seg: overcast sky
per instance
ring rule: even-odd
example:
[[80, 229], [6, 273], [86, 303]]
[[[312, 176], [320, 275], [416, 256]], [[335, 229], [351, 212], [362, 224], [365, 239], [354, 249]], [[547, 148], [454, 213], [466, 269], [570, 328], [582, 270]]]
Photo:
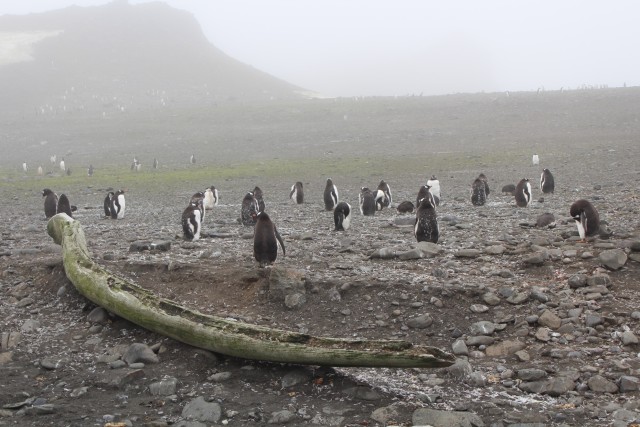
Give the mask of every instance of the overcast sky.
[[[289, 82], [328, 96], [434, 94], [465, 92], [575, 88], [583, 85], [616, 87], [640, 85], [640, 1], [546, 0], [527, 1], [509, 0], [392, 0], [162, 0], [174, 7], [192, 12], [213, 44], [234, 58]], [[73, 4], [85, 6], [106, 4], [109, 0], [0, 0], [0, 14], [23, 14], [63, 8]], [[131, 4], [144, 3], [149, 0], [128, 0]]]

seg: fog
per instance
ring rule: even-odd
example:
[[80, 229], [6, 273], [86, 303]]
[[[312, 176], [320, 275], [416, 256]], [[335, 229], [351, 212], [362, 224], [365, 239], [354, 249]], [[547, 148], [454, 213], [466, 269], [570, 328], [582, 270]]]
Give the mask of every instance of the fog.
[[[463, 1], [441, 2], [415, 0], [383, 1], [375, 0], [325, 1], [261, 0], [210, 1], [202, 0], [163, 0], [174, 7], [189, 11], [197, 18], [210, 42], [232, 57], [289, 82], [327, 96], [426, 95], [467, 92], [574, 89], [584, 87], [608, 87], [633, 86], [640, 84], [640, 28], [636, 21], [640, 13], [640, 3], [632, 1], [601, 2], [597, 1]], [[72, 5], [86, 6], [107, 4], [107, 0], [35, 0], [15, 2], [0, 1], [0, 14], [23, 14], [63, 8]], [[129, 0], [133, 5], [146, 1]]]

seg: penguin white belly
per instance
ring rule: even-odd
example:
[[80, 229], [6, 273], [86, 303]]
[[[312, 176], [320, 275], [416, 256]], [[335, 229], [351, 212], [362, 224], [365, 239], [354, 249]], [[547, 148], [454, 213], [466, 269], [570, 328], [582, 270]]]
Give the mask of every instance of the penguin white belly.
[[125, 199], [123, 195], [119, 195], [118, 197], [118, 201], [120, 206], [120, 208], [117, 214], [117, 219], [121, 219], [124, 217], [125, 211]]
[[580, 222], [576, 221], [576, 224], [580, 238], [583, 240], [585, 239], [586, 235], [586, 231], [584, 225]]
[[339, 200], [339, 195], [337, 187], [334, 184], [333, 189], [333, 193], [331, 194], [334, 204], [334, 206], [337, 205], [337, 204]]
[[345, 216], [343, 220], [342, 227], [343, 225], [344, 230], [348, 230], [350, 226], [351, 215], [350, 214], [346, 216]]
[[190, 224], [190, 229], [191, 229], [194, 236], [193, 239], [194, 241], [199, 239], [200, 237], [201, 226], [202, 220], [202, 212], [197, 210], [195, 211], [194, 212], [194, 221], [196, 225]]
[[290, 199], [295, 202], [296, 202], [297, 198], [297, 190], [295, 186], [296, 185], [293, 185], [291, 190]]

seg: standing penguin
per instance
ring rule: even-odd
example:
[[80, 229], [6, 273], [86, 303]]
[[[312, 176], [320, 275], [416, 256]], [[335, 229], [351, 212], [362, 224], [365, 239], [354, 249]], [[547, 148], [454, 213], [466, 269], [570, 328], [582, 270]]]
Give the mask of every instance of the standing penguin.
[[289, 196], [291, 200], [295, 202], [297, 204], [301, 204], [304, 202], [303, 183], [299, 181], [297, 182], [291, 187], [290, 196]]
[[46, 187], [42, 192], [43, 197], [45, 198], [44, 203], [44, 207], [45, 217], [48, 219], [56, 215], [57, 211], [58, 201], [58, 197], [53, 191]]
[[380, 210], [384, 207], [388, 207], [392, 202], [392, 197], [390, 187], [384, 180], [381, 180], [379, 184], [375, 195], [375, 199], [376, 209]]
[[599, 214], [595, 207], [588, 201], [583, 199], [580, 199], [573, 203], [570, 208], [570, 215], [575, 220], [579, 235], [582, 241], [585, 242], [587, 236], [592, 236], [599, 232], [600, 226]]
[[555, 185], [554, 182], [554, 178], [552, 174], [549, 169], [545, 168], [542, 172], [540, 180], [540, 188], [543, 193], [554, 193], [554, 189]]
[[212, 209], [218, 205], [218, 200], [219, 198], [218, 191], [215, 186], [211, 186], [204, 191], [204, 200], [203, 204], [205, 209], [208, 210]]
[[194, 154], [193, 153], [190, 157], [190, 164], [194, 164], [196, 163], [196, 159]]
[[247, 226], [251, 226], [255, 225], [258, 212], [258, 203], [254, 196], [252, 192], [248, 192], [244, 197], [242, 202], [241, 211], [241, 221], [243, 225]]
[[58, 200], [57, 207], [57, 212], [60, 213], [64, 213], [68, 215], [70, 217], [72, 217], [72, 209], [68, 198], [65, 194], [61, 194]]
[[376, 200], [373, 193], [366, 187], [362, 187], [359, 196], [359, 203], [361, 214], [365, 216], [374, 216], [376, 211]]
[[125, 198], [123, 189], [116, 191], [111, 199], [110, 210], [112, 220], [113, 219], [123, 219], [125, 212]]
[[154, 158], [153, 163], [153, 168], [154, 170], [158, 169], [159, 165], [158, 159], [156, 158]]
[[539, 156], [537, 154], [533, 154], [532, 159], [532, 164], [535, 165], [539, 165]]
[[473, 205], [478, 206], [483, 206], [486, 201], [486, 191], [485, 182], [478, 177], [474, 181], [472, 184], [472, 190], [471, 201]]
[[63, 157], [60, 162], [59, 165], [60, 169], [62, 172], [66, 172], [66, 167], [64, 159], [64, 157]]
[[333, 210], [339, 202], [339, 196], [337, 187], [333, 183], [332, 179], [328, 178], [326, 182], [324, 193], [324, 198], [325, 210], [329, 211]]
[[23, 161], [22, 168], [24, 173], [27, 173], [28, 171], [28, 166], [26, 160], [24, 163]]
[[92, 164], [90, 164], [87, 170], [87, 173], [89, 177], [93, 176], [94, 173], [94, 169]]
[[515, 193], [514, 193], [516, 205], [519, 207], [527, 207], [530, 205], [532, 198], [532, 190], [530, 182], [527, 178], [522, 178], [516, 186]]
[[334, 210], [334, 217], [335, 231], [344, 231], [348, 230], [350, 226], [351, 216], [351, 206], [346, 202], [339, 202]]
[[426, 181], [428, 186], [430, 187], [430, 191], [434, 198], [435, 204], [438, 207], [440, 203], [441, 195], [440, 183], [439, 181], [435, 175], [432, 175], [430, 179]]
[[253, 194], [257, 202], [258, 209], [258, 213], [264, 211], [265, 207], [265, 203], [263, 199], [263, 193], [261, 189], [257, 186], [253, 189]]
[[488, 179], [484, 173], [480, 173], [478, 177], [481, 181], [482, 180], [485, 186], [485, 193], [487, 197], [489, 196], [490, 192], [488, 181]]
[[114, 195], [114, 192], [108, 192], [104, 200], [104, 207], [105, 217], [111, 217], [111, 207], [112, 199]]
[[439, 238], [439, 231], [435, 206], [433, 202], [433, 198], [425, 197], [422, 200], [417, 210], [414, 228], [414, 234], [418, 242], [425, 241], [437, 243]]
[[39, 166], [37, 171], [37, 175], [40, 176], [42, 176], [44, 172], [43, 171], [43, 167], [41, 166]]
[[273, 263], [277, 257], [278, 243], [280, 244], [284, 257], [286, 254], [285, 245], [275, 225], [266, 212], [262, 211], [258, 214], [254, 234], [254, 257], [259, 263], [261, 268], [265, 265]]
[[182, 213], [182, 223], [184, 238], [191, 241], [199, 240], [201, 231], [202, 222], [204, 218], [204, 214], [203, 199], [192, 199], [189, 204]]

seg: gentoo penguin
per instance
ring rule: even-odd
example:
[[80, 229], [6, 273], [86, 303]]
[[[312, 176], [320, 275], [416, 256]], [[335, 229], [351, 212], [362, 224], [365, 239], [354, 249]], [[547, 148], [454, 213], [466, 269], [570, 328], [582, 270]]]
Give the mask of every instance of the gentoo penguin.
[[348, 230], [350, 226], [351, 216], [351, 206], [346, 202], [339, 202], [334, 210], [334, 217], [335, 231], [344, 231]]
[[532, 199], [532, 190], [531, 185], [528, 179], [524, 178], [519, 181], [519, 182], [516, 186], [515, 192], [514, 194], [517, 207], [528, 207]]
[[253, 194], [257, 202], [258, 209], [258, 213], [264, 211], [265, 207], [265, 203], [263, 199], [263, 193], [261, 189], [257, 186], [253, 189]]
[[532, 164], [535, 165], [539, 165], [539, 156], [537, 154], [533, 154], [532, 159]]
[[66, 168], [65, 164], [64, 157], [63, 157], [60, 162], [59, 165], [60, 169], [62, 172], [66, 172]]
[[67, 167], [66, 171], [66, 175], [69, 176], [71, 175], [72, 171], [70, 167]]
[[60, 213], [65, 213], [70, 217], [72, 217], [72, 209], [68, 198], [65, 194], [61, 194], [59, 197], [57, 205], [57, 212]]
[[297, 204], [301, 204], [304, 202], [303, 183], [299, 181], [297, 182], [291, 187], [290, 196], [289, 196], [291, 200], [295, 202]]
[[112, 199], [114, 195], [114, 192], [108, 192], [104, 200], [104, 208], [105, 216], [107, 217], [111, 217], [111, 207]]
[[51, 156], [50, 155], [50, 159], [52, 170], [55, 165], [57, 161], [57, 155], [55, 154]]
[[218, 190], [214, 187], [216, 186], [211, 186], [205, 190], [204, 195], [204, 200], [203, 204], [205, 209], [208, 210], [213, 209], [215, 205], [216, 207], [218, 204]]
[[579, 235], [582, 241], [586, 241], [586, 237], [595, 235], [599, 231], [600, 227], [599, 215], [597, 210], [588, 200], [580, 199], [573, 203], [570, 208], [570, 215], [575, 220]]
[[434, 198], [435, 204], [437, 206], [439, 206], [441, 197], [440, 183], [436, 176], [434, 175], [433, 174], [429, 180], [427, 180], [427, 186], [431, 187], [430, 188], [430, 191]]
[[362, 187], [359, 196], [359, 203], [361, 214], [365, 216], [374, 216], [376, 211], [376, 200], [373, 192], [366, 187]]
[[111, 213], [111, 219], [123, 219], [125, 212], [125, 198], [123, 189], [116, 191], [111, 199], [110, 209]]
[[324, 194], [324, 199], [325, 209], [328, 211], [333, 210], [339, 202], [339, 196], [337, 187], [333, 183], [331, 178], [327, 178]]
[[248, 192], [244, 197], [242, 202], [241, 213], [241, 221], [243, 225], [247, 226], [251, 226], [255, 225], [258, 212], [258, 204], [252, 192]]
[[24, 173], [27, 173], [28, 169], [28, 166], [26, 160], [24, 163], [23, 161], [22, 168]]
[[512, 184], [508, 184], [502, 187], [502, 193], [505, 194], [511, 195], [513, 196], [515, 192], [516, 186]]
[[435, 207], [435, 200], [433, 195], [430, 191], [430, 187], [427, 185], [423, 185], [419, 190], [418, 194], [416, 198], [416, 206], [420, 206], [421, 201], [426, 198], [430, 198], [432, 203]]
[[286, 255], [285, 245], [275, 225], [266, 212], [262, 211], [257, 215], [257, 219], [254, 231], [254, 257], [259, 263], [261, 267], [274, 262], [277, 258], [278, 244], [279, 243], [283, 252], [283, 256]]
[[93, 164], [90, 164], [87, 170], [87, 173], [89, 177], [93, 176], [94, 170], [93, 166], [91, 165]]
[[156, 158], [154, 158], [153, 163], [153, 170], [158, 169], [159, 165], [158, 159]]
[[44, 172], [43, 171], [43, 167], [41, 166], [39, 166], [37, 171], [37, 175], [40, 176], [42, 176]]
[[42, 192], [43, 197], [45, 197], [44, 203], [44, 207], [45, 215], [47, 219], [52, 217], [52, 216], [56, 215], [57, 211], [58, 201], [58, 197], [53, 191], [46, 187]]
[[472, 190], [471, 201], [473, 205], [478, 206], [483, 206], [486, 201], [486, 189], [484, 181], [478, 177], [476, 178], [472, 184]]
[[190, 204], [195, 203], [201, 210], [201, 212], [200, 221], [204, 221], [206, 209], [204, 207], [204, 203], [205, 193], [201, 191], [200, 191], [193, 194], [190, 200]]
[[490, 191], [488, 183], [488, 179], [484, 173], [480, 173], [478, 177], [478, 178], [484, 182], [485, 188], [485, 193], [488, 198]]
[[192, 241], [199, 240], [201, 231], [201, 227], [204, 215], [203, 199], [192, 199], [189, 204], [182, 213], [182, 223], [184, 238]]
[[554, 193], [554, 189], [555, 185], [554, 182], [554, 178], [552, 174], [549, 169], [545, 168], [542, 172], [540, 180], [540, 188], [543, 193]]
[[414, 234], [418, 242], [423, 241], [427, 241], [437, 243], [439, 236], [439, 232], [436, 214], [435, 206], [431, 197], [424, 197], [422, 200], [417, 210], [414, 228]]
[[384, 207], [388, 207], [392, 202], [392, 197], [390, 187], [384, 180], [381, 180], [377, 188], [375, 198], [375, 202], [377, 210], [381, 210]]
[[193, 153], [190, 157], [190, 164], [194, 164], [196, 163], [196, 159], [194, 154]]
[[415, 208], [414, 204], [410, 201], [404, 201], [397, 205], [397, 212], [400, 213], [411, 213], [413, 212]]

